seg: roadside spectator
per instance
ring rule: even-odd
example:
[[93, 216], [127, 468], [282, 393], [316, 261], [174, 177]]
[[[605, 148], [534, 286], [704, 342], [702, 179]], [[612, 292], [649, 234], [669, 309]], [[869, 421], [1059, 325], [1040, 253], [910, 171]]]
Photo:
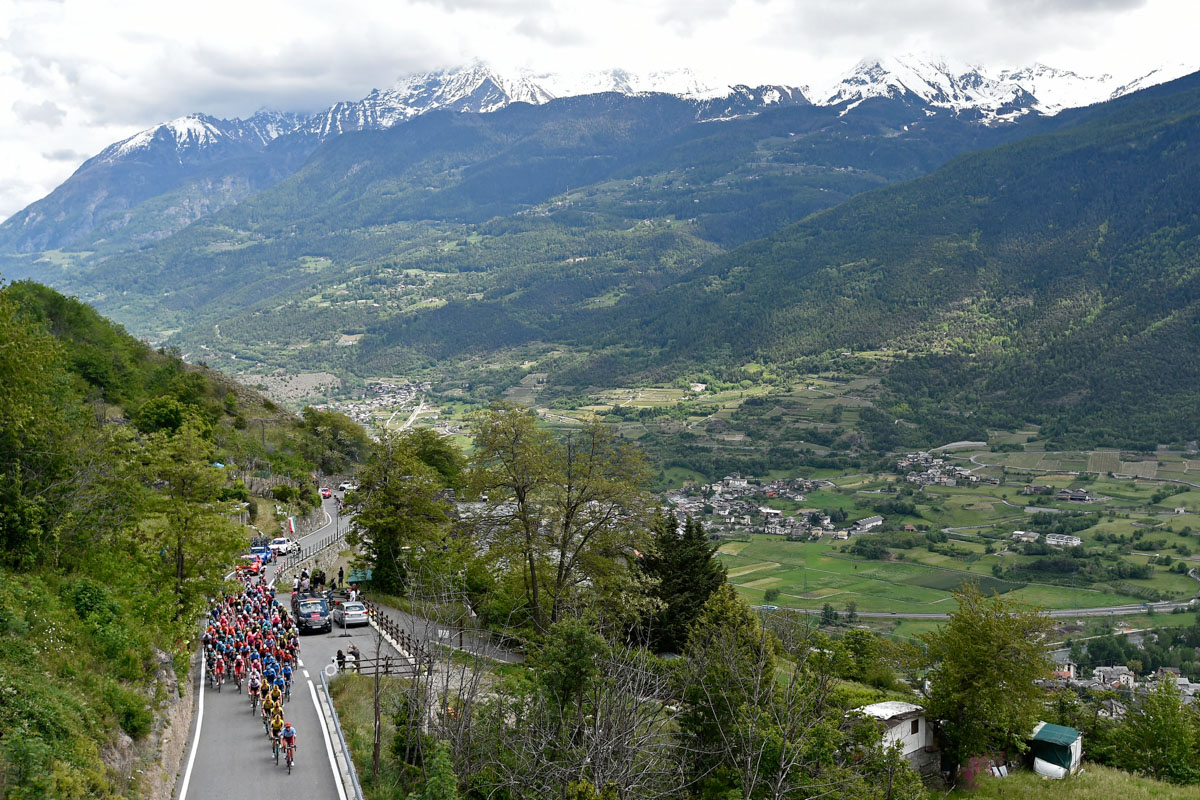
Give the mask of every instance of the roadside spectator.
[[346, 656], [343, 651], [339, 649], [336, 654], [335, 659], [339, 671], [344, 671], [346, 664]]
[[353, 658], [354, 664], [354, 669], [356, 673], [361, 673], [361, 654], [357, 646], [352, 643], [348, 649], [348, 656]]
[[343, 567], [339, 566], [337, 577], [337, 588], [341, 588], [344, 587], [344, 571]]

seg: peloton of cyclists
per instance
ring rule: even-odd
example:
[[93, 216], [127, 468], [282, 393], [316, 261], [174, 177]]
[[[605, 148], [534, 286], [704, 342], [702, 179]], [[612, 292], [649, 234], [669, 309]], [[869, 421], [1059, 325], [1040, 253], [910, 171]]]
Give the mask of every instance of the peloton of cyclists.
[[262, 721], [277, 761], [280, 747], [286, 754], [290, 773], [297, 741], [296, 729], [284, 716], [284, 703], [290, 696], [294, 665], [299, 653], [298, 629], [287, 610], [276, 600], [273, 587], [263, 581], [246, 580], [243, 591], [211, 601], [206, 627], [202, 635], [206, 673], [214, 686], [218, 686], [227, 669], [231, 670], [240, 690], [244, 679], [253, 712], [261, 699]]

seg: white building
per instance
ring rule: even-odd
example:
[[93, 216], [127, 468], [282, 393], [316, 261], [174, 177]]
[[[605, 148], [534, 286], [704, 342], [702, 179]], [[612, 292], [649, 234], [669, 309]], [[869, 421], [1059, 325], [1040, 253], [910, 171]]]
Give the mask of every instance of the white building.
[[900, 701], [885, 701], [857, 708], [858, 714], [881, 721], [884, 726], [883, 743], [886, 748], [898, 744], [902, 754], [918, 773], [925, 774], [938, 769], [939, 760], [931, 726], [926, 718], [922, 707], [911, 703]]
[[1080, 537], [1062, 534], [1046, 534], [1045, 541], [1047, 545], [1062, 547], [1072, 547], [1081, 545], [1082, 541]]
[[853, 522], [852, 529], [852, 533], [864, 533], [883, 524], [884, 520], [882, 516], [876, 515]]

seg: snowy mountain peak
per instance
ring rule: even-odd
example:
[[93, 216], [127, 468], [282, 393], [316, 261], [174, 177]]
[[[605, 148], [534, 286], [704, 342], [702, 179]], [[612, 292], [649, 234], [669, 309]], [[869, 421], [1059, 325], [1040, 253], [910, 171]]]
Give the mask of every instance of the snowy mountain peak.
[[898, 56], [864, 59], [832, 86], [814, 95], [814, 102], [820, 105], [847, 105], [847, 110], [872, 97], [908, 98], [958, 113], [969, 113], [987, 121], [1002, 120], [1033, 112], [1052, 115], [1066, 108], [1080, 107], [1115, 98], [1135, 90], [1177, 78], [1194, 70], [1182, 64], [1161, 68], [1131, 80], [1121, 81], [1108, 74], [1089, 76], [1039, 63], [1017, 69], [989, 70], [982, 66], [958, 63], [927, 54], [908, 54]]
[[834, 85], [813, 98], [818, 105], [856, 104], [875, 97], [918, 100], [929, 105], [959, 112], [969, 111], [985, 118], [993, 118], [1027, 112], [1034, 101], [1033, 96], [1018, 83], [990, 78], [978, 66], [952, 63], [943, 58], [924, 54], [908, 54], [897, 56], [864, 59]]
[[152, 147], [156, 142], [172, 142], [177, 151], [187, 148], [202, 149], [209, 147], [226, 135], [219, 127], [221, 121], [204, 114], [191, 114], [162, 123], [109, 146], [101, 153], [99, 157], [115, 160]]
[[111, 145], [99, 154], [95, 160], [111, 162], [153, 150], [173, 150], [181, 159], [185, 153], [199, 153], [221, 145], [245, 143], [259, 147], [264, 146], [277, 137], [294, 131], [305, 117], [293, 113], [263, 110], [246, 119], [223, 120], [201, 113], [194, 113], [159, 124]]

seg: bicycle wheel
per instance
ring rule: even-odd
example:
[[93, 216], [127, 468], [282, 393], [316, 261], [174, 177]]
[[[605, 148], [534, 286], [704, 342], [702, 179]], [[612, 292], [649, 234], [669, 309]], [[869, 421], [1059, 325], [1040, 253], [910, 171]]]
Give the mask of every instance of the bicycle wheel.
[[289, 776], [291, 774], [292, 768], [294, 761], [294, 754], [291, 748], [289, 748], [287, 753], [286, 762]]
[[279, 752], [280, 748], [278, 739], [276, 738], [273, 743], [273, 754], [276, 765], [278, 765], [279, 757]]

